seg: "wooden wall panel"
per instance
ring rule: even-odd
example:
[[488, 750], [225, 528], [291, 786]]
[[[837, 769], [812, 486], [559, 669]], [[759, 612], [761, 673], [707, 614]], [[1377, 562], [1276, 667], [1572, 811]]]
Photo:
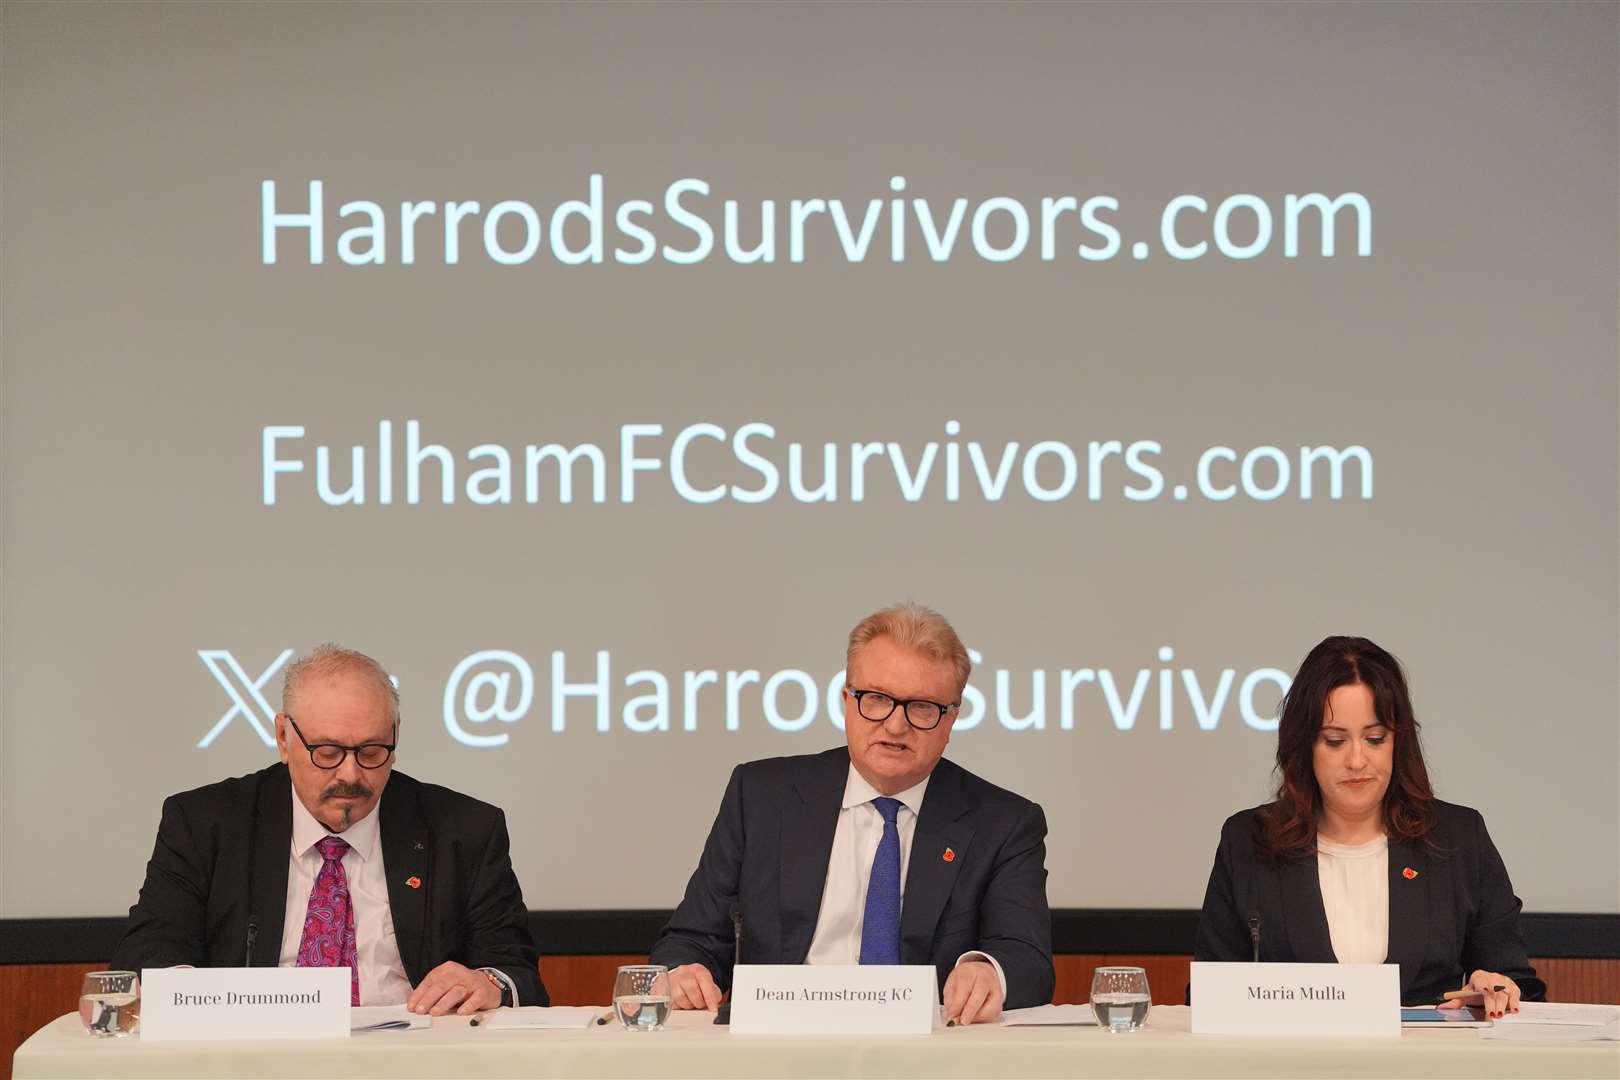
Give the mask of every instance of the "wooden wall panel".
[[1092, 978], [1097, 967], [1122, 965], [1143, 967], [1147, 973], [1153, 1004], [1184, 1004], [1191, 957], [1183, 956], [1067, 955], [1054, 956], [1056, 979], [1053, 1002], [1060, 1004], [1077, 1004], [1089, 1001]]
[[1538, 974], [1547, 984], [1549, 1000], [1565, 1002], [1620, 1004], [1620, 959], [1541, 959], [1530, 961]]
[[[46, 1023], [76, 1007], [82, 975], [105, 965], [0, 965], [0, 1080], [10, 1080], [12, 1057], [17, 1046]], [[1091, 978], [1096, 967], [1124, 963], [1146, 968], [1155, 1004], [1181, 1004], [1188, 979], [1190, 956], [1062, 955], [1055, 957], [1056, 979], [1055, 1002], [1078, 1003], [1088, 1000]], [[645, 961], [641, 955], [551, 956], [541, 961], [541, 971], [554, 1005], [602, 1004], [608, 1000], [617, 965]], [[1532, 961], [1555, 1001], [1620, 1004], [1620, 959], [1546, 959]]]
[[646, 963], [646, 955], [543, 956], [540, 967], [543, 980], [553, 1005], [590, 1005], [607, 1004], [611, 999], [611, 990], [618, 965]]
[[104, 969], [104, 964], [80, 964], [76, 965], [0, 965], [0, 1080], [10, 1080], [13, 1053], [18, 1046], [41, 1027], [62, 1014], [76, 1010], [83, 976], [88, 972]]

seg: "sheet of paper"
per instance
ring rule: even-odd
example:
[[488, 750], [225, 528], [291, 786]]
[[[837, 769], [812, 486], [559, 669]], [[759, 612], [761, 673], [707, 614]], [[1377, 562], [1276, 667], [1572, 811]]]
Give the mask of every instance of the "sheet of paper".
[[1620, 1041], [1620, 1021], [1600, 1025], [1578, 1024], [1552, 1024], [1520, 1023], [1504, 1025], [1499, 1021], [1491, 1026], [1480, 1030], [1479, 1034], [1481, 1039], [1538, 1042]]
[[1596, 1004], [1522, 1002], [1518, 1013], [1511, 1013], [1495, 1021], [1492, 1027], [1481, 1032], [1481, 1038], [1520, 1041], [1546, 1041], [1550, 1042], [1620, 1040], [1620, 1006]]
[[431, 1026], [431, 1016], [410, 1013], [403, 1004], [386, 1006], [369, 1006], [351, 1007], [351, 1032], [391, 1030], [404, 1030], [418, 1028], [427, 1028]]
[[1097, 1021], [1089, 1004], [1079, 1005], [1048, 1005], [1004, 1011], [1001, 1022], [1005, 1026], [1023, 1026], [1096, 1025]]
[[1600, 1004], [1522, 1002], [1518, 1013], [1511, 1013], [1497, 1020], [1497, 1025], [1510, 1026], [1525, 1024], [1550, 1025], [1600, 1026], [1620, 1021], [1620, 1006]]
[[581, 1029], [594, 1025], [597, 1019], [606, 1014], [611, 1014], [611, 1010], [605, 1007], [546, 1007], [529, 1006], [500, 1009], [485, 1015], [481, 1025], [491, 1030], [553, 1029]]

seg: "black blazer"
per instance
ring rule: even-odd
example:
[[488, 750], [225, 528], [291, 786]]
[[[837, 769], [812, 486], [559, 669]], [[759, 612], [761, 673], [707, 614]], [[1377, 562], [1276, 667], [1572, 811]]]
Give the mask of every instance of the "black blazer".
[[[730, 987], [734, 952], [731, 911], [742, 911], [742, 961], [759, 964], [804, 964], [817, 921], [850, 762], [847, 747], [818, 754], [756, 761], [735, 768], [686, 895], [652, 948], [652, 964], [703, 963], [723, 990]], [[943, 759], [932, 773], [913, 836], [901, 915], [901, 963], [935, 965], [941, 986], [963, 952], [978, 950], [995, 957], [1007, 980], [1007, 1009], [1049, 1003], [1054, 990], [1050, 918], [1045, 891], [1045, 818], [1039, 805], [987, 782]]]
[[[156, 842], [142, 888], [111, 964], [127, 970], [183, 964], [198, 966], [275, 966], [281, 952], [292, 827], [292, 791], [287, 767], [281, 765], [169, 797], [164, 804]], [[377, 808], [391, 915], [406, 976], [414, 986], [446, 959], [472, 967], [496, 967], [512, 979], [522, 1005], [548, 1004], [525, 906], [511, 863], [504, 815], [498, 808], [395, 771]], [[258, 927], [249, 956], [250, 922]]]
[[[1522, 906], [1478, 811], [1437, 801], [1431, 847], [1422, 842], [1389, 844], [1389, 939], [1386, 961], [1400, 965], [1401, 1000], [1405, 1005], [1437, 1004], [1445, 991], [1460, 988], [1475, 969], [1493, 970], [1515, 980], [1525, 1000], [1545, 1000], [1545, 986], [1529, 963], [1517, 919]], [[1267, 962], [1336, 962], [1322, 900], [1316, 856], [1285, 860], [1270, 860], [1257, 853], [1260, 824], [1256, 807], [1231, 816], [1225, 823], [1203, 905], [1195, 947], [1196, 961], [1251, 961], [1250, 915], [1260, 918], [1260, 959]]]

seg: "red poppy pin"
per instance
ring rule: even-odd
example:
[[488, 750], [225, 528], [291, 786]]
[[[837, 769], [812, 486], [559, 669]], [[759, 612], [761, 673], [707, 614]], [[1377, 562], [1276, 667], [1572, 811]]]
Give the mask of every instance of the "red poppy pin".
[[1407, 867], [1402, 870], [1403, 877], [1407, 880], [1413, 880], [1419, 876], [1418, 872], [1410, 867]]
[[413, 875], [409, 878], [406, 881], [407, 886], [413, 889], [419, 889], [421, 885], [421, 878]]
[[945, 862], [949, 863], [954, 861], [956, 854], [952, 848], [947, 847], [944, 852], [942, 857]]

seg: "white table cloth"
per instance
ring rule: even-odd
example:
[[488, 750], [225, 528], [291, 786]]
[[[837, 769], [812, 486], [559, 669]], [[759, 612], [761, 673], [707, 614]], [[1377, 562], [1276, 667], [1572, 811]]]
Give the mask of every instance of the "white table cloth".
[[1620, 1043], [1534, 1044], [1479, 1040], [1476, 1029], [1406, 1030], [1399, 1039], [1255, 1038], [1191, 1035], [1188, 1007], [1154, 1006], [1144, 1031], [1116, 1036], [1095, 1027], [1035, 1028], [980, 1026], [939, 1030], [929, 1036], [803, 1037], [733, 1036], [704, 1013], [677, 1013], [663, 1032], [633, 1033], [612, 1025], [565, 1031], [491, 1031], [460, 1018], [438, 1019], [431, 1029], [360, 1034], [344, 1040], [216, 1043], [143, 1043], [138, 1036], [119, 1040], [93, 1039], [84, 1032], [76, 1013], [61, 1017], [36, 1033], [18, 1050], [13, 1064], [15, 1080], [66, 1080], [70, 1078], [330, 1077], [361, 1078], [459, 1077], [636, 1078], [900, 1078], [1231, 1077], [1598, 1077], [1613, 1080], [1620, 1075]]

